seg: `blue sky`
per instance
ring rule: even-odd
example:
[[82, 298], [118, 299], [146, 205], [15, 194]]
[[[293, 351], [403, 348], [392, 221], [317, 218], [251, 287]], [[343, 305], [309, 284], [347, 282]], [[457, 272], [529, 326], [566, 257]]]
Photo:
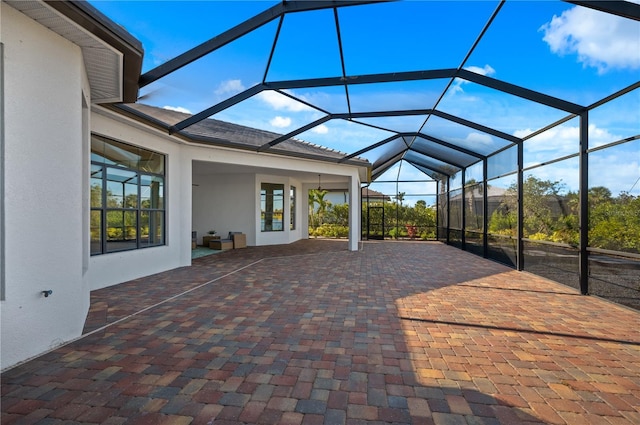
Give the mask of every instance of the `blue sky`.
[[[469, 70], [586, 106], [640, 80], [640, 23], [558, 1], [508, 1], [463, 67]], [[410, 1], [341, 8], [338, 14], [347, 75], [459, 67], [474, 40], [498, 4], [494, 1]], [[93, 5], [141, 41], [145, 49], [144, 72], [209, 39], [275, 4], [267, 1], [92, 1]], [[195, 113], [262, 81], [277, 27], [275, 21], [143, 89], [143, 103]], [[267, 81], [338, 76], [342, 73], [333, 10], [286, 15], [267, 77]], [[462, 80], [455, 80], [437, 106], [441, 110], [522, 138], [568, 114]], [[324, 116], [322, 112], [274, 92], [263, 92], [250, 100], [216, 114], [214, 118], [284, 134]], [[351, 106], [354, 111], [434, 107], [449, 80], [432, 80], [409, 83], [350, 86]], [[591, 146], [596, 146], [640, 134], [640, 89], [593, 113], [590, 122]], [[296, 136], [303, 140], [350, 153], [389, 136], [391, 132], [334, 120]], [[577, 151], [577, 120], [572, 120], [525, 143], [525, 162], [530, 166]], [[439, 119], [430, 119], [423, 131], [453, 141], [490, 150], [505, 143], [501, 139]], [[628, 189], [640, 175], [640, 146], [634, 142], [618, 149], [606, 161], [618, 161], [626, 167], [612, 167], [607, 178], [614, 192]], [[292, 95], [331, 112], [347, 112], [343, 87], [291, 90]], [[417, 131], [425, 117], [400, 117], [365, 120], [371, 124], [397, 131]], [[564, 166], [539, 170], [555, 180], [573, 180], [574, 164]], [[640, 184], [635, 185], [634, 194], [640, 194]], [[415, 170], [416, 179], [424, 177]], [[404, 168], [404, 176], [412, 167]]]

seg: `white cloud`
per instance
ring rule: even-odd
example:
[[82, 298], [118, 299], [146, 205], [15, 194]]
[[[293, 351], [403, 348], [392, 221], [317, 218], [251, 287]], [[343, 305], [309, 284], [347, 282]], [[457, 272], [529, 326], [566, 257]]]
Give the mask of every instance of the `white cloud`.
[[[562, 125], [548, 130], [529, 139], [524, 142], [524, 152], [525, 168], [538, 164], [544, 163], [565, 156], [579, 153], [579, 146], [580, 130], [579, 126]], [[589, 146], [592, 147], [602, 145], [622, 139], [622, 136], [617, 135], [610, 132], [606, 129], [599, 128], [593, 124], [589, 126]], [[532, 129], [523, 129], [513, 133], [518, 137], [523, 137], [532, 133]]]
[[491, 136], [487, 134], [483, 134], [475, 132], [472, 132], [468, 134], [464, 140], [471, 143], [475, 144], [479, 144], [489, 146], [493, 145], [493, 140]]
[[285, 128], [290, 126], [291, 124], [291, 119], [287, 117], [277, 116], [276, 117], [271, 120], [270, 119], [270, 124], [274, 127], [281, 128]]
[[557, 126], [529, 139], [524, 142], [525, 161], [530, 162], [532, 157], [539, 153], [548, 152], [545, 156], [545, 161], [552, 158], [546, 158], [550, 153], [554, 158], [579, 152], [579, 139], [580, 129], [576, 126]]
[[486, 64], [485, 66], [481, 68], [476, 66], [472, 66], [466, 67], [463, 69], [485, 76], [490, 76], [495, 74], [497, 72], [490, 65]]
[[[480, 75], [487, 76], [493, 76], [496, 72], [494, 68], [487, 64], [483, 67], [474, 66], [470, 66], [463, 68], [466, 70]], [[451, 87], [452, 93], [458, 93], [464, 92], [462, 85], [469, 82], [467, 80], [456, 78], [453, 83]]]
[[[555, 150], [560, 145], [568, 143], [576, 143], [579, 139], [579, 132], [580, 130], [578, 126], [565, 126], [561, 125], [548, 130], [530, 139], [543, 143], [542, 149], [547, 150]], [[588, 130], [590, 147], [597, 146], [616, 141], [621, 140], [622, 136], [611, 133], [607, 129], [599, 128], [594, 124], [590, 124]], [[522, 138], [534, 132], [530, 128], [514, 131], [514, 136]]]
[[178, 107], [168, 106], [163, 106], [163, 109], [179, 112], [192, 115], [192, 113], [189, 109], [179, 106]]
[[599, 73], [604, 73], [611, 69], [640, 69], [640, 30], [636, 21], [580, 7], [575, 7], [565, 11], [559, 16], [554, 15], [551, 21], [541, 27], [540, 31], [544, 32], [543, 40], [549, 45], [552, 52], [562, 56], [566, 54], [577, 54], [579, 62], [585, 65], [597, 68]]
[[329, 128], [326, 125], [322, 124], [313, 128], [311, 131], [318, 134], [326, 134], [329, 132]]
[[513, 135], [519, 138], [523, 138], [533, 133], [535, 131], [527, 127], [527, 129], [516, 130]]
[[[634, 160], [634, 156], [624, 156], [624, 152], [615, 152], [609, 153], [601, 150], [601, 154], [591, 155], [590, 160], [590, 169], [599, 170], [606, 170], [606, 172], [590, 173], [590, 186], [603, 186], [607, 187], [611, 190], [613, 195], [617, 195], [624, 191], [635, 196], [640, 196], [640, 186], [636, 181], [640, 176], [640, 161]], [[614, 168], [611, 164], [615, 164]]]
[[214, 93], [219, 96], [224, 95], [234, 95], [243, 91], [247, 88], [242, 84], [241, 80], [235, 80], [229, 80], [221, 82], [215, 90]]
[[623, 138], [622, 136], [610, 133], [608, 130], [604, 129], [598, 128], [594, 125], [589, 125], [589, 141], [590, 147], [594, 147], [603, 145], [611, 142], [620, 140]]
[[269, 90], [270, 91], [263, 91], [256, 95], [256, 97], [269, 105], [276, 110], [282, 110], [292, 112], [296, 112], [312, 110], [313, 109], [304, 104], [279, 93], [278, 92]]

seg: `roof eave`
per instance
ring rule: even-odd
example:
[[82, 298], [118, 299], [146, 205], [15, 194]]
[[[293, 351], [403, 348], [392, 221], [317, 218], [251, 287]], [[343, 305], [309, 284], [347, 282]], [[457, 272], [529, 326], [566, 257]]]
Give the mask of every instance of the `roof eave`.
[[141, 73], [144, 50], [141, 42], [85, 1], [73, 1], [43, 0], [46, 4], [78, 25], [122, 53], [123, 57], [122, 102], [131, 103], [137, 101], [139, 89], [138, 82]]

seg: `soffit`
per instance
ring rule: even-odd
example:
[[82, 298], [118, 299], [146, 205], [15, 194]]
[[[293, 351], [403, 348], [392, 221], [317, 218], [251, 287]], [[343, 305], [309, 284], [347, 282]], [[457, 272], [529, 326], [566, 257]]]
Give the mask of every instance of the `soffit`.
[[[142, 48], [139, 42], [125, 32], [109, 26], [111, 23], [87, 4], [56, 1], [50, 2], [23, 0], [6, 0], [7, 4], [20, 11], [35, 21], [77, 45], [81, 48], [91, 90], [91, 102], [96, 103], [120, 102], [124, 100], [137, 98], [137, 80], [140, 70]], [[113, 42], [113, 34], [123, 34], [124, 41]], [[129, 80], [126, 86], [124, 79], [134, 80], [134, 86]], [[97, 35], [108, 35], [107, 41]], [[125, 55], [129, 70], [125, 71]]]

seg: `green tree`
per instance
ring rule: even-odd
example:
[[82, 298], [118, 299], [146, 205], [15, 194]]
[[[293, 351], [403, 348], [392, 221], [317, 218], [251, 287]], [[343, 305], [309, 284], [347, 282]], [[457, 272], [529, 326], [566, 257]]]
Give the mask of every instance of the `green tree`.
[[[578, 240], [578, 218], [575, 199], [577, 199], [577, 195], [570, 192], [566, 195], [561, 195], [566, 186], [560, 181], [543, 180], [530, 175], [523, 183], [523, 236], [533, 239], [554, 241], [575, 244]], [[501, 205], [493, 212], [489, 224], [489, 231], [493, 233], [515, 236], [517, 229], [517, 184], [513, 184], [506, 191]]]
[[308, 199], [309, 207], [309, 225], [314, 228], [320, 226], [324, 222], [324, 218], [326, 214], [328, 208], [331, 204], [330, 201], [326, 200], [325, 197], [328, 192], [327, 190], [311, 189], [309, 192], [309, 201]]
[[[523, 189], [524, 236], [534, 239], [579, 245], [579, 209], [580, 201], [578, 193], [572, 192], [562, 195], [564, 186], [561, 182], [537, 179], [531, 176], [524, 182]], [[640, 253], [640, 197], [623, 192], [615, 198], [607, 187], [598, 186], [589, 189], [588, 194], [589, 222], [589, 247], [636, 253]], [[505, 193], [503, 201], [493, 213], [489, 222], [489, 232], [499, 234], [516, 235], [517, 214], [517, 188], [513, 184]]]
[[636, 253], [640, 253], [640, 197], [630, 195], [624, 191], [616, 198], [611, 197], [611, 193], [606, 188], [594, 187], [589, 192], [590, 217], [589, 224], [589, 246], [597, 248], [622, 251]]
[[330, 205], [327, 209], [325, 217], [325, 222], [331, 224], [343, 226], [348, 226], [349, 222], [349, 205], [345, 203], [342, 204]]

